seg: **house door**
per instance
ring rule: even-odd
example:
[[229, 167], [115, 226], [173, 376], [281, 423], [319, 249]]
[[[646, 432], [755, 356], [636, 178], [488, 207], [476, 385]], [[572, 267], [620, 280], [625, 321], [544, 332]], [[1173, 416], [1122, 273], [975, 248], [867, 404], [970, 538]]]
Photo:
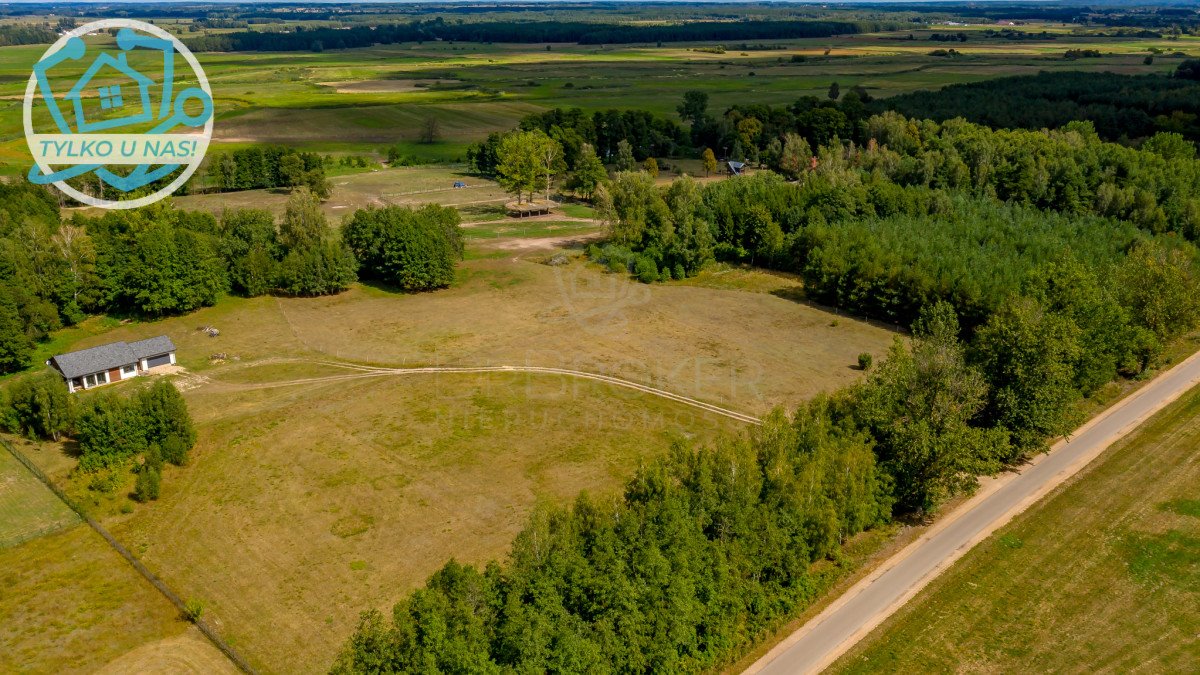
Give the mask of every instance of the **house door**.
[[148, 368], [154, 368], [156, 367], [170, 364], [170, 354], [164, 354], [162, 355], [150, 358], [147, 361]]

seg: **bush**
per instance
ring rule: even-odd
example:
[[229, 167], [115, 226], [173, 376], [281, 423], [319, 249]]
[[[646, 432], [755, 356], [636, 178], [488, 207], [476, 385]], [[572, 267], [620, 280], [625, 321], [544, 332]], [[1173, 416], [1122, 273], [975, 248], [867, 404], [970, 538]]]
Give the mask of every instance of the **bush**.
[[869, 370], [873, 362], [873, 358], [871, 354], [866, 352], [858, 354], [858, 368], [863, 371]]
[[681, 263], [676, 263], [673, 268], [672, 272], [673, 276], [677, 280], [681, 280], [686, 278], [686, 273], [684, 268]]
[[189, 598], [185, 603], [183, 614], [185, 619], [190, 622], [195, 623], [199, 621], [203, 612], [203, 604], [198, 600], [194, 598]]
[[160, 492], [161, 476], [160, 469], [155, 468], [147, 464], [142, 466], [139, 470], [133, 496], [136, 501], [143, 503], [158, 499]]
[[637, 258], [634, 268], [634, 274], [637, 279], [643, 283], [651, 283], [659, 279], [659, 271], [653, 260], [648, 257], [642, 256]]

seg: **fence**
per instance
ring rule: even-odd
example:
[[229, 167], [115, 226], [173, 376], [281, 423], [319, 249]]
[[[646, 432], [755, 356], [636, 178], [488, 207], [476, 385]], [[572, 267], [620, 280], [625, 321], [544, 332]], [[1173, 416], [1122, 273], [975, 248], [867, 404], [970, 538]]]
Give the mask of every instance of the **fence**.
[[[67, 495], [34, 463], [5, 439], [0, 438], [0, 443], [7, 451], [96, 532], [140, 574], [177, 608], [183, 616], [187, 614], [184, 601], [160, 579]], [[202, 633], [241, 670], [251, 675], [256, 675], [256, 671], [199, 616], [192, 621]]]

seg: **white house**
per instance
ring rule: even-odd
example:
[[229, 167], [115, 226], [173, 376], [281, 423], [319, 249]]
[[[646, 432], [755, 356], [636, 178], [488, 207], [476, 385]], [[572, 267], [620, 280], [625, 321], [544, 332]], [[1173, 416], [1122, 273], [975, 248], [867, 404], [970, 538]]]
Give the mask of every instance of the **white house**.
[[157, 367], [175, 364], [175, 345], [166, 335], [133, 342], [117, 342], [55, 356], [46, 363], [57, 370], [65, 380], [70, 392], [94, 387], [141, 375]]

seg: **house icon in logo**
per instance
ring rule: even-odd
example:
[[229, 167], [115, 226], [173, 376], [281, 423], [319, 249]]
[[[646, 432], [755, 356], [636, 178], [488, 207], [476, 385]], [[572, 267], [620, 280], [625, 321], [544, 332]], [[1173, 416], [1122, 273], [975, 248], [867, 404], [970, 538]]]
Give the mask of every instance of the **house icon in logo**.
[[[64, 98], [73, 102], [77, 123], [76, 128], [77, 134], [103, 130], [146, 122], [154, 119], [150, 99], [150, 87], [153, 81], [128, 64], [124, 53], [114, 57], [106, 52], [96, 58]], [[89, 88], [89, 84], [99, 73], [104, 75], [103, 80], [112, 80], [120, 83]], [[123, 116], [98, 119], [107, 110], [129, 112]], [[85, 106], [85, 101], [99, 100], [98, 106]], [[134, 96], [134, 102], [126, 103], [126, 95]], [[88, 121], [90, 107], [94, 121]], [[94, 92], [94, 96], [84, 96]]]

